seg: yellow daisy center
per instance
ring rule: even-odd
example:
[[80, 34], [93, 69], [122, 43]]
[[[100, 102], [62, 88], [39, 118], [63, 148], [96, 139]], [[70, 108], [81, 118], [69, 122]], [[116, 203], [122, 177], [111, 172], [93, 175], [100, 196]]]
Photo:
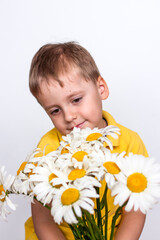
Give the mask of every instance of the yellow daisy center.
[[2, 195], [2, 192], [5, 192], [3, 185], [0, 185], [0, 195]]
[[83, 178], [81, 177], [85, 176], [86, 172], [84, 169], [75, 169], [73, 170], [69, 173], [68, 178], [70, 180], [74, 180], [78, 178]]
[[79, 190], [78, 190], [75, 188], [70, 188], [66, 190], [62, 193], [61, 200], [62, 204], [65, 205], [70, 205], [78, 200], [80, 195]]
[[[69, 150], [65, 147], [61, 150], [61, 154], [68, 153], [69, 153]], [[69, 146], [69, 144], [65, 145], [68, 146]]]
[[[34, 174], [32, 169], [31, 172], [27, 175], [29, 176], [35, 174], [35, 172]], [[36, 163], [32, 162], [32, 163], [36, 168], [38, 164], [39, 163]]]
[[[6, 192], [5, 191], [3, 187], [3, 185], [0, 185], [0, 195], [2, 195], [2, 192]], [[4, 198], [2, 199], [0, 199], [1, 202], [2, 200], [2, 202], [6, 199]]]
[[78, 162], [82, 162], [85, 155], [88, 155], [88, 153], [84, 151], [79, 151], [75, 153], [72, 155], [72, 158], [75, 158]]
[[53, 173], [49, 175], [49, 181], [50, 183], [52, 179], [57, 178], [57, 177], [58, 176]]
[[[51, 180], [58, 177], [56, 176], [58, 175], [56, 175], [53, 173], [49, 175], [49, 182], [53, 181]], [[59, 189], [62, 185], [63, 184], [58, 184], [53, 186], [56, 188]], [[51, 182], [50, 184], [52, 184]]]
[[130, 175], [127, 179], [127, 186], [131, 192], [135, 192], [138, 193], [144, 191], [147, 187], [147, 180], [145, 176], [143, 174], [139, 173], [134, 173]]
[[19, 175], [21, 171], [23, 171], [27, 163], [28, 162], [23, 162], [17, 172], [17, 177]]
[[116, 163], [112, 162], [105, 162], [103, 165], [106, 169], [108, 173], [113, 174], [117, 174], [121, 171], [120, 170]]
[[101, 133], [93, 133], [89, 135], [88, 136], [86, 139], [86, 141], [93, 141], [98, 139], [103, 136], [102, 135]]

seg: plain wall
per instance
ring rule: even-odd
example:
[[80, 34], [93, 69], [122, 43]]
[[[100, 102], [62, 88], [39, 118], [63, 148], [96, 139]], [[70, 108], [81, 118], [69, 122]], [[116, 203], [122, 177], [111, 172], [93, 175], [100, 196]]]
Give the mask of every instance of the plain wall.
[[[21, 162], [25, 160], [26, 155], [36, 146], [41, 136], [53, 127], [51, 122], [44, 111], [29, 92], [28, 83], [28, 77], [31, 60], [36, 51], [44, 44], [52, 42], [61, 42], [75, 40], [88, 49], [94, 58], [100, 70], [110, 89], [110, 95], [108, 100], [104, 102], [104, 109], [110, 112], [119, 123], [139, 133], [145, 144], [150, 155], [159, 161], [159, 141], [160, 129], [159, 125], [160, 119], [160, 27], [160, 0], [150, 0], [115, 0], [111, 1], [107, 0], [102, 0], [98, 1], [92, 0], [58, 0], [31, 0], [24, 1], [22, 0], [0, 0], [0, 29], [1, 33], [0, 42], [0, 132], [1, 136], [0, 143], [0, 166], [5, 165], [8, 173], [15, 174]], [[11, 214], [8, 218], [8, 223], [0, 222], [0, 238], [4, 240], [20, 240], [24, 239], [24, 222], [30, 215], [30, 207], [29, 200], [21, 196], [13, 196], [11, 199], [19, 205], [16, 211]], [[140, 239], [145, 240], [153, 239], [159, 240], [159, 228], [158, 211], [160, 211], [160, 205], [158, 202], [148, 214], [144, 230]]]

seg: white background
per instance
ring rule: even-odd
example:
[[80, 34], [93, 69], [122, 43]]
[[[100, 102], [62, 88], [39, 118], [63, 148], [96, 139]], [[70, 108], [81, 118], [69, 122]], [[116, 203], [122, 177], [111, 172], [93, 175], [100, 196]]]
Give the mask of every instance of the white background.
[[[86, 48], [87, 48], [94, 58], [100, 70], [101, 74], [107, 82], [110, 90], [110, 97], [104, 104], [104, 109], [108, 111], [115, 117], [116, 121], [139, 133], [145, 144], [150, 155], [160, 161], [159, 156], [160, 114], [160, 28], [160, 0], [101, 0], [97, 1], [93, 0], [29, 0], [25, 1], [21, 0], [0, 0], [0, 166], [5, 165], [8, 173], [15, 174], [20, 164], [24, 160], [26, 156], [36, 145], [43, 134], [52, 128], [52, 124], [43, 110], [29, 92], [28, 83], [28, 76], [31, 60], [36, 51], [44, 44], [51, 42], [61, 42], [73, 40], [77, 41]], [[24, 222], [30, 215], [30, 207], [29, 200], [19, 196], [15, 196], [11, 199], [19, 205], [16, 211], [11, 214], [8, 218], [8, 223], [0, 222], [0, 238], [3, 240], [24, 240]], [[160, 205], [158, 202], [148, 214], [147, 220], [140, 240], [159, 240], [159, 215]]]

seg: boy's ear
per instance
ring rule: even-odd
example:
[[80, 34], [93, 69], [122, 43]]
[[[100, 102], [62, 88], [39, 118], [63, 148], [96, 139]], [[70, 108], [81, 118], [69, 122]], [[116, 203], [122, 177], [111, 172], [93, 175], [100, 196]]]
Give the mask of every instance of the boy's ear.
[[104, 100], [108, 98], [109, 94], [109, 90], [107, 84], [104, 79], [100, 76], [99, 76], [97, 80], [97, 84], [98, 90], [102, 100]]

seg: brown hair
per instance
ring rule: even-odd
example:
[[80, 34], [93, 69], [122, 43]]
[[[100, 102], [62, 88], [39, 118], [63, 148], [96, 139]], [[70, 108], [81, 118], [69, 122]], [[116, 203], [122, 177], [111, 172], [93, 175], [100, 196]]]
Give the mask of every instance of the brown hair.
[[57, 81], [58, 81], [61, 86], [63, 86], [62, 82], [58, 78], [59, 74], [67, 73], [73, 67], [78, 67], [81, 75], [87, 80], [91, 80], [95, 82], [100, 75], [100, 73], [93, 58], [87, 50], [78, 44], [74, 42], [68, 42], [64, 43], [52, 44], [47, 44], [41, 47], [35, 55], [32, 60], [29, 76], [29, 84], [30, 90], [35, 98], [40, 91], [40, 86], [43, 80], [48, 83], [49, 77], [53, 77]]

